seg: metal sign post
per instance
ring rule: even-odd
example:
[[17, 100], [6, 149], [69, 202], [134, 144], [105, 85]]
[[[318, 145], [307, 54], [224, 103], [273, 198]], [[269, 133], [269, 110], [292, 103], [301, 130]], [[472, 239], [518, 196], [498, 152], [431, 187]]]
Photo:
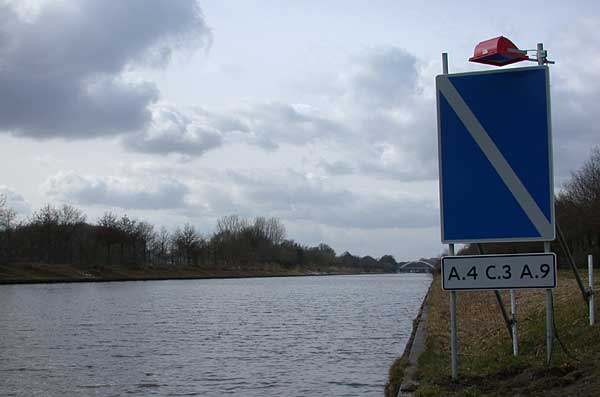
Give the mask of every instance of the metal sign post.
[[[451, 374], [453, 382], [458, 380], [458, 369], [457, 346], [457, 331], [456, 308], [456, 291], [451, 291], [450, 300], [450, 316], [451, 338]], [[448, 53], [442, 53], [442, 68], [443, 74], [447, 75], [449, 73], [448, 68]], [[450, 243], [449, 246], [449, 255], [454, 256], [455, 254], [455, 249], [454, 244]]]
[[[452, 378], [455, 382], [458, 378], [458, 370], [457, 347], [457, 331], [456, 308], [456, 291], [452, 290], [450, 295], [451, 301], [450, 306], [451, 340], [451, 364]], [[455, 254], [454, 244], [449, 244], [449, 254], [454, 256]]]
[[[551, 288], [546, 290], [547, 320], [546, 328], [547, 348], [547, 365], [549, 368], [552, 364], [552, 355], [554, 332], [553, 301], [553, 297]], [[544, 49], [543, 43], [537, 43], [537, 57], [538, 65], [543, 66], [546, 60], [546, 53]], [[544, 243], [544, 252], [551, 252], [551, 245], [549, 241]]]
[[[546, 328], [547, 350], [547, 364], [550, 368], [552, 361], [553, 335], [553, 327], [554, 323], [553, 312], [553, 300], [552, 289], [546, 289], [546, 309], [547, 315]], [[550, 253], [551, 249], [550, 242], [544, 242], [544, 252]]]
[[588, 256], [588, 278], [589, 284], [588, 299], [589, 305], [588, 303], [589, 309], [589, 323], [592, 327], [595, 323], [595, 313], [594, 290], [593, 257], [590, 253]]

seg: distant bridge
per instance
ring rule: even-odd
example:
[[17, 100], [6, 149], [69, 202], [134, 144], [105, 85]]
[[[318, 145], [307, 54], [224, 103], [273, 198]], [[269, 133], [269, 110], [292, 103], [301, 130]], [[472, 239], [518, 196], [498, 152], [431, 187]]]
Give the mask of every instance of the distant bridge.
[[412, 273], [421, 272], [433, 272], [434, 266], [427, 262], [418, 260], [420, 261], [414, 261], [408, 262], [402, 265], [398, 268], [398, 272], [414, 272]]

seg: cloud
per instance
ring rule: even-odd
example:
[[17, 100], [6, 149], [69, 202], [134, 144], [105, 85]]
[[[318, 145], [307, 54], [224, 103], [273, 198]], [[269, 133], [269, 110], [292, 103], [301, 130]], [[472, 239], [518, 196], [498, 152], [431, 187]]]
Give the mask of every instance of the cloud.
[[217, 112], [198, 107], [185, 109], [163, 104], [158, 104], [152, 107], [152, 120], [145, 130], [124, 137], [123, 142], [126, 148], [133, 151], [160, 155], [179, 154], [198, 157], [210, 150], [231, 143], [244, 143], [268, 150], [276, 150], [280, 144], [302, 145], [322, 139], [331, 139], [342, 132], [342, 126], [323, 116], [316, 110], [307, 105], [297, 104], [287, 104], [276, 102], [267, 102], [249, 105], [225, 112]]
[[275, 148], [280, 144], [302, 145], [317, 140], [322, 140], [338, 138], [342, 135], [344, 127], [322, 111], [305, 104], [289, 104], [278, 102], [256, 104], [248, 107], [240, 112], [241, 116], [245, 118], [250, 136], [250, 141], [269, 149]]
[[42, 189], [47, 196], [66, 202], [89, 206], [94, 205], [117, 207], [125, 209], [173, 209], [186, 207], [185, 198], [189, 191], [188, 187], [176, 179], [163, 176], [129, 177], [118, 177], [114, 176], [98, 177], [82, 176], [72, 171], [62, 172], [48, 178], [42, 185]]
[[13, 210], [18, 214], [23, 215], [28, 215], [31, 211], [31, 205], [18, 193], [7, 186], [3, 185], [0, 185], [0, 196], [6, 197], [6, 203], [7, 207]]
[[[568, 178], [571, 172], [580, 167], [588, 157], [590, 148], [598, 143], [598, 126], [600, 122], [598, 110], [600, 99], [600, 36], [598, 32], [600, 28], [600, 18], [585, 17], [578, 20], [571, 29], [560, 32], [554, 48], [550, 48], [549, 53], [550, 58], [556, 60], [556, 65], [551, 65], [550, 70], [552, 100], [553, 146], [556, 162], [555, 172], [560, 185]], [[584, 62], [578, 54], [582, 54], [582, 43], [584, 43]]]
[[[342, 74], [338, 83], [338, 100], [331, 101], [337, 106], [332, 112], [343, 124], [348, 133], [341, 135], [339, 143], [344, 153], [344, 162], [352, 161], [355, 174], [371, 175], [392, 180], [406, 181], [434, 179], [437, 174], [435, 107], [434, 96], [429, 93], [432, 88], [428, 81], [428, 66], [421, 63], [413, 54], [396, 47], [384, 47], [365, 51], [352, 59], [346, 73]], [[335, 176], [336, 170], [329, 168]]]
[[300, 206], [319, 206], [328, 207], [335, 206], [341, 203], [355, 200], [355, 196], [348, 190], [332, 188], [326, 181], [313, 174], [303, 174], [289, 170], [281, 174], [273, 173], [265, 170], [261, 172], [241, 171], [229, 171], [230, 180], [243, 190], [244, 196], [255, 204], [261, 206], [266, 205], [270, 208], [286, 211], [293, 211]]
[[158, 101], [159, 92], [154, 83], [128, 81], [123, 74], [136, 66], [158, 66], [167, 64], [175, 49], [187, 44], [208, 45], [210, 34], [199, 8], [194, 0], [134, 0], [108, 3], [102, 0], [82, 0], [75, 2], [52, 2], [44, 4], [31, 21], [26, 20], [7, 4], [0, 5], [0, 85], [2, 92], [0, 99], [0, 130], [8, 131], [15, 135], [39, 138], [59, 137], [85, 138], [143, 129], [152, 117], [148, 106]]
[[[214, 208], [233, 211], [244, 216], [252, 216], [268, 214], [274, 215], [288, 221], [305, 221], [337, 227], [365, 229], [392, 228], [417, 228], [438, 225], [437, 201], [393, 189], [374, 191], [358, 191], [337, 187], [329, 178], [309, 173], [304, 174], [288, 170], [283, 172], [264, 171], [260, 172], [246, 171], [230, 171], [224, 188], [216, 195], [211, 194], [203, 198]], [[215, 203], [211, 196], [218, 197], [219, 203]]]
[[353, 254], [362, 256], [369, 255], [377, 257], [391, 253], [398, 260], [406, 260], [423, 256], [432, 256], [442, 252], [443, 248], [439, 240], [439, 227], [409, 228], [379, 229], [362, 229], [330, 226], [302, 221], [303, 222], [285, 222], [289, 235], [299, 239], [307, 244], [314, 245], [325, 242], [336, 249], [337, 253], [341, 254], [347, 250]]
[[417, 58], [412, 54], [400, 48], [394, 47], [383, 47], [368, 50], [356, 56], [353, 63], [349, 68], [349, 72], [342, 75], [341, 79], [344, 86], [341, 91], [353, 101], [366, 107], [389, 108], [400, 106], [408, 103], [417, 92]]
[[437, 173], [435, 152], [436, 138], [433, 95], [428, 96], [424, 88], [422, 70], [416, 57], [404, 50], [394, 47], [367, 50], [349, 59], [348, 64], [340, 75], [334, 95], [322, 107], [273, 101], [247, 104], [245, 106], [217, 112], [199, 108], [192, 111], [154, 106], [152, 125], [146, 130], [123, 139], [128, 150], [157, 154], [175, 153], [197, 157], [212, 149], [240, 142], [272, 151], [287, 146], [301, 147], [310, 144], [324, 148], [329, 147], [353, 162], [352, 166], [345, 164], [348, 160], [329, 159], [321, 164], [322, 169], [333, 174], [364, 173], [386, 178], [409, 180], [424, 178], [433, 179]]
[[325, 224], [339, 227], [363, 229], [407, 229], [429, 227], [439, 225], [438, 209], [433, 200], [412, 197], [403, 194], [389, 196], [375, 193], [369, 196], [365, 196], [358, 200], [323, 211], [318, 207], [311, 213], [309, 219], [314, 221], [323, 220]]
[[356, 167], [351, 163], [343, 160], [339, 160], [329, 161], [323, 159], [318, 162], [318, 167], [323, 170], [326, 174], [331, 175], [347, 175], [352, 174], [356, 171]]
[[127, 149], [139, 152], [165, 155], [173, 153], [195, 156], [199, 156], [210, 150], [223, 145], [223, 135], [231, 128], [238, 128], [233, 123], [221, 118], [203, 118], [187, 115], [183, 112], [174, 108], [163, 106], [154, 108], [151, 122], [148, 128], [140, 132], [126, 136], [123, 141]]

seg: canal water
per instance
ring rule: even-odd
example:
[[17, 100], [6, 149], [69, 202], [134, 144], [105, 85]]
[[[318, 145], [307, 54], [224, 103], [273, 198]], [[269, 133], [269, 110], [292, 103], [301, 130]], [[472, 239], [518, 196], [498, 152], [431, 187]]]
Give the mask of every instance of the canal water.
[[0, 286], [0, 395], [37, 396], [117, 396], [126, 395], [195, 396], [382, 396], [390, 363], [402, 352], [411, 332], [411, 325], [431, 281], [430, 275], [421, 274], [341, 276], [93, 283]]

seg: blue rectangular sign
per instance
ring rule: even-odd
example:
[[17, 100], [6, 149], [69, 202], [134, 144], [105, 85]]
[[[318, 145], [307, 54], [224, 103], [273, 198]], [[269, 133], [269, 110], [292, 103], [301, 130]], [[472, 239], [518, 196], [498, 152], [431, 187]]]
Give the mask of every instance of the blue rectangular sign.
[[518, 241], [552, 241], [555, 237], [553, 179], [549, 85], [548, 67], [543, 66], [479, 72], [439, 75], [436, 80], [438, 115], [438, 137], [440, 200], [442, 243], [456, 243]]

